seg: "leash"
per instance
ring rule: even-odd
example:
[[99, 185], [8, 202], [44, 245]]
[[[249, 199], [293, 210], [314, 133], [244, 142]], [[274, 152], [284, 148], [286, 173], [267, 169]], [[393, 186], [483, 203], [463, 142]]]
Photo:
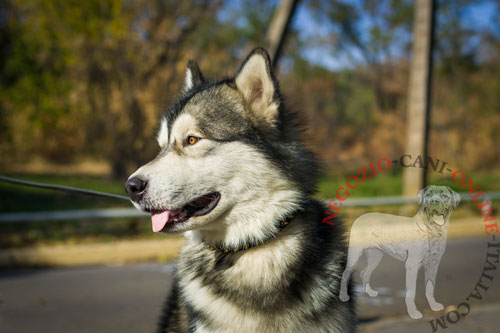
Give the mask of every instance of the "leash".
[[108, 197], [118, 199], [127, 200], [131, 199], [127, 196], [116, 194], [101, 192], [92, 190], [84, 189], [73, 187], [60, 185], [27, 181], [19, 179], [0, 175], [0, 181], [21, 185], [61, 191], [65, 192], [82, 194], [87, 195], [101, 197]]

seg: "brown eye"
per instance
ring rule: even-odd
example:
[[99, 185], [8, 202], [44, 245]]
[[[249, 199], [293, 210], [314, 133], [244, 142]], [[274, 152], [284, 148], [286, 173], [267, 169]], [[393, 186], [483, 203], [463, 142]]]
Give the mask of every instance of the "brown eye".
[[186, 140], [186, 143], [189, 145], [193, 145], [197, 143], [200, 139], [200, 138], [193, 136], [188, 136]]

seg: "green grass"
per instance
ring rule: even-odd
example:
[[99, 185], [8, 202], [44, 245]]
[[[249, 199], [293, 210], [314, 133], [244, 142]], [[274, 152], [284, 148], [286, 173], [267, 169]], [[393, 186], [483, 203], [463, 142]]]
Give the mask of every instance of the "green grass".
[[[450, 186], [454, 190], [458, 192], [468, 192], [468, 186], [465, 187], [465, 190], [463, 187], [471, 178], [475, 188], [476, 184], [484, 192], [496, 192], [500, 191], [500, 172], [492, 173], [483, 172], [469, 173], [466, 172], [466, 180], [463, 184], [459, 184], [455, 183], [452, 179], [451, 174], [446, 176], [438, 174], [431, 174], [430, 183], [438, 185], [445, 185]], [[461, 179], [457, 176], [457, 180]]]
[[[349, 197], [358, 197], [397, 196], [402, 194], [402, 179], [401, 175], [387, 174], [380, 174], [365, 181], [360, 183], [356, 189], [352, 190], [347, 188], [346, 183], [346, 179], [350, 176], [349, 174], [344, 177], [323, 177], [319, 183], [317, 197], [322, 199], [334, 197], [336, 192], [339, 187], [343, 187], [349, 191]], [[466, 173], [466, 180], [463, 185], [455, 183], [452, 179], [451, 174], [445, 175], [434, 173], [429, 174], [429, 184], [450, 186], [454, 190], [458, 192], [465, 192], [469, 190], [467, 186], [464, 190], [462, 187], [471, 178], [475, 187], [477, 184], [483, 192], [492, 191], [500, 191], [500, 172], [494, 173], [478, 172], [476, 173]], [[338, 194], [345, 197], [344, 190], [340, 190]], [[351, 184], [354, 184], [354, 180], [351, 180]], [[358, 176], [355, 172], [351, 174]]]
[[[342, 187], [349, 191], [349, 197], [360, 197], [383, 196], [388, 196], [399, 195], [401, 191], [401, 182], [399, 178], [389, 175], [383, 175], [370, 178], [364, 182], [360, 182], [359, 186], [355, 189], [349, 189], [346, 184], [346, 180], [349, 176], [344, 177], [332, 178], [326, 177], [322, 178], [319, 183], [317, 197], [322, 199], [329, 198], [333, 198], [336, 194], [337, 188]], [[345, 196], [344, 190], [340, 190], [338, 194], [342, 197]], [[350, 180], [350, 184], [355, 185], [354, 180]]]

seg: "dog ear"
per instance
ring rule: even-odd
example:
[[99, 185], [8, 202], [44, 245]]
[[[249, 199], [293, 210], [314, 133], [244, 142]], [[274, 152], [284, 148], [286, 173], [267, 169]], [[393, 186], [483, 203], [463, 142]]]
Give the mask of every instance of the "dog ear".
[[160, 147], [164, 147], [168, 142], [168, 137], [169, 133], [168, 128], [168, 123], [166, 118], [164, 117], [163, 116], [160, 123], [160, 127], [157, 134], [157, 141]]
[[451, 188], [447, 186], [448, 189], [452, 197], [452, 204], [453, 208], [459, 207], [458, 206], [461, 200], [461, 198], [459, 194], [451, 189]]
[[418, 193], [418, 204], [421, 205], [425, 202], [424, 201], [425, 193], [429, 186], [424, 187], [426, 188], [421, 189]]
[[242, 95], [245, 101], [255, 115], [266, 122], [271, 125], [275, 125], [278, 118], [279, 106], [279, 88], [273, 73], [270, 57], [267, 52], [262, 48], [255, 48], [249, 55], [240, 67], [235, 79], [235, 85]]
[[188, 63], [185, 76], [184, 85], [182, 92], [185, 93], [191, 89], [191, 88], [204, 82], [205, 82], [205, 78], [204, 78], [198, 65], [195, 61], [191, 60]]

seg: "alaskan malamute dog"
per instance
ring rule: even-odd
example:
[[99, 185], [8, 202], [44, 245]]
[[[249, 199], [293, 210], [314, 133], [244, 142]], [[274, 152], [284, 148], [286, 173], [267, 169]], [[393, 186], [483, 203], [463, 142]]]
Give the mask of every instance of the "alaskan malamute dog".
[[355, 332], [356, 320], [352, 301], [344, 303], [339, 300], [340, 283], [346, 260], [346, 248], [343, 237], [344, 229], [340, 221], [336, 220], [334, 226], [322, 222], [325, 206], [311, 198], [315, 188], [318, 167], [313, 154], [304, 147], [294, 115], [286, 110], [266, 50], [257, 47], [244, 61], [235, 77], [219, 80], [206, 80], [195, 62], [189, 62], [181, 97], [162, 115], [158, 139], [161, 150], [155, 159], [138, 169], [127, 181], [125, 186], [136, 207], [151, 214], [153, 232], [184, 233], [187, 239], [181, 250], [176, 266], [175, 282], [159, 322], [159, 332]]

